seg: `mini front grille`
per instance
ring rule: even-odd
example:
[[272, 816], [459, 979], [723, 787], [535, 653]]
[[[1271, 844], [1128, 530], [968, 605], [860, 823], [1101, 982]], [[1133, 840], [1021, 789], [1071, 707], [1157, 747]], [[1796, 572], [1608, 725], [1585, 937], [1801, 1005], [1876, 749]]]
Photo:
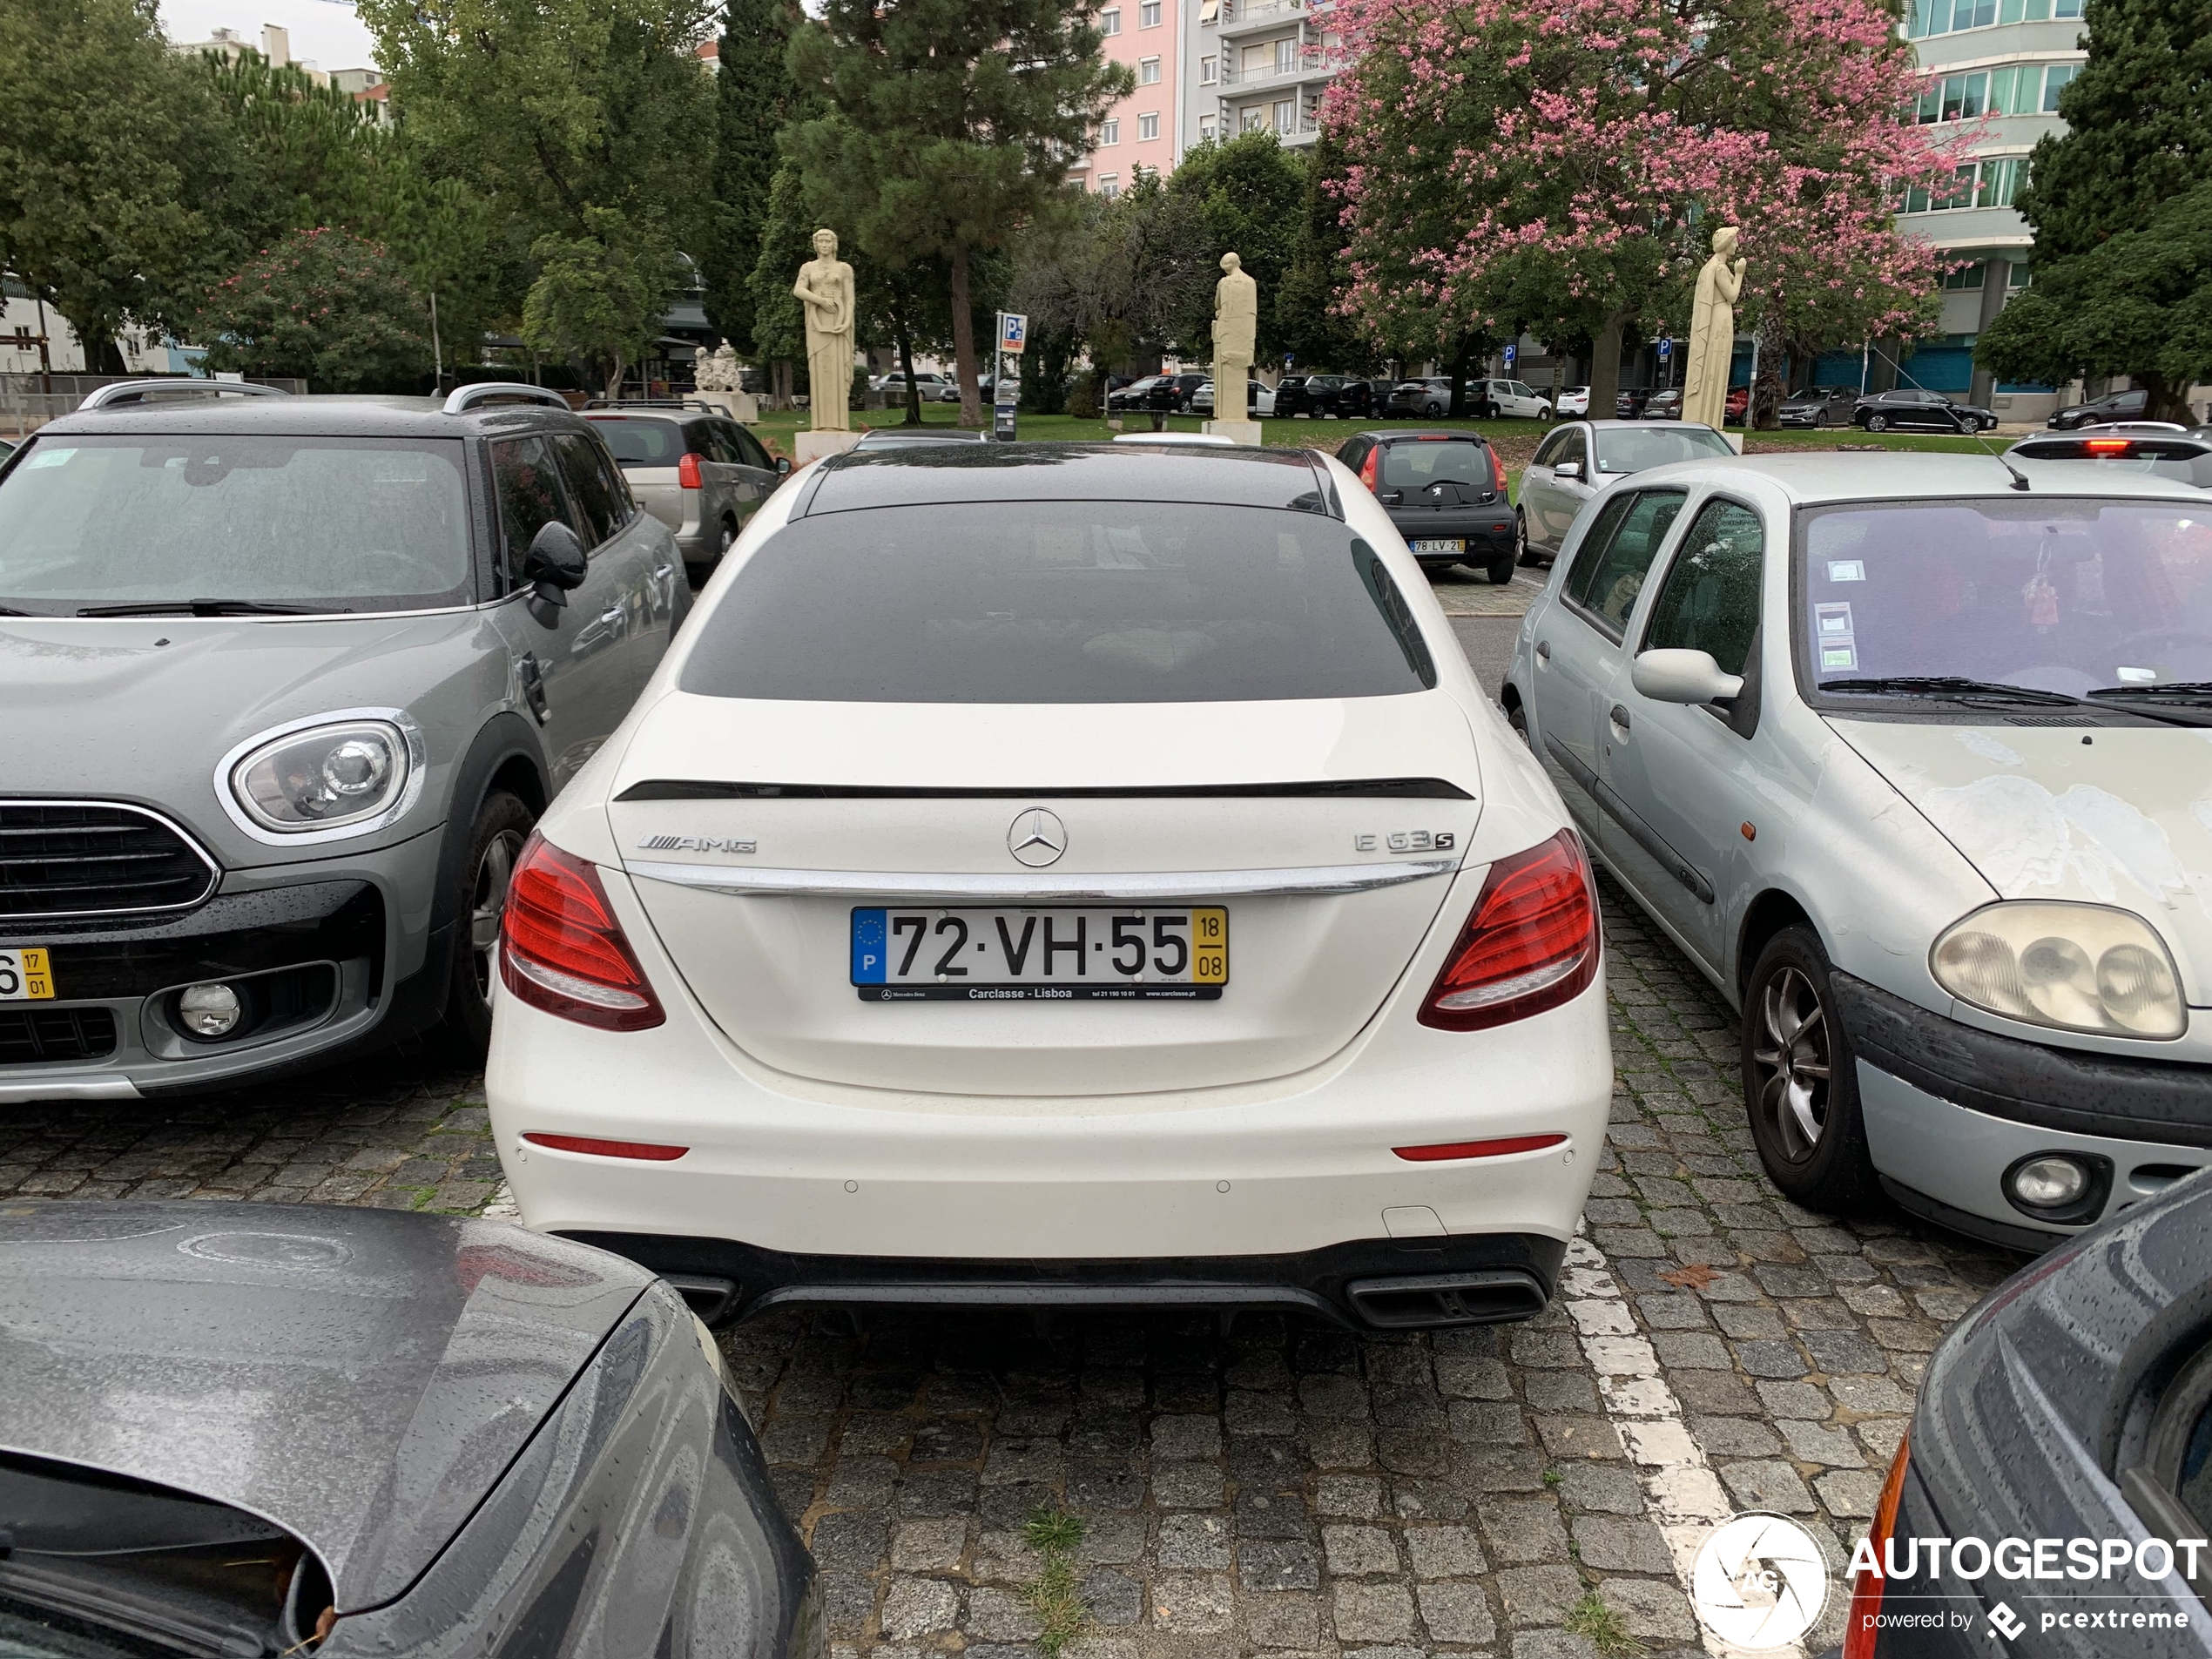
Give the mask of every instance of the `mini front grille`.
[[96, 1008], [74, 1008], [0, 1009], [0, 1065], [96, 1059], [112, 1054], [117, 1045], [116, 1022], [111, 1009]]
[[219, 878], [216, 867], [181, 833], [157, 815], [137, 807], [105, 803], [0, 800], [0, 922], [176, 910], [196, 905], [212, 892]]

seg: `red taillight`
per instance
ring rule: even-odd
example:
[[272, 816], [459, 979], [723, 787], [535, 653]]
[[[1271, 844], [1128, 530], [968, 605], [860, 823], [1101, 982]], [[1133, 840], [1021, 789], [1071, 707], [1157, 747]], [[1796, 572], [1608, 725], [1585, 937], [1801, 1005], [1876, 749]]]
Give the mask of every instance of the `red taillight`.
[[1376, 489], [1379, 459], [1381, 449], [1379, 446], [1371, 448], [1362, 462], [1359, 475], [1361, 482], [1372, 492]]
[[685, 489], [696, 490], [704, 488], [700, 469], [701, 455], [696, 453], [686, 453], [680, 458], [678, 467], [679, 487]]
[[665, 1015], [629, 947], [594, 866], [551, 846], [533, 832], [511, 878], [502, 926], [502, 975], [504, 987], [523, 1002], [577, 1022], [611, 1030], [637, 1030], [663, 1024]]
[[1455, 1143], [1393, 1148], [1395, 1156], [1408, 1161], [1449, 1161], [1497, 1157], [1546, 1149], [1564, 1143], [1568, 1137], [1562, 1133], [1546, 1133]]
[[1507, 491], [1507, 478], [1501, 457], [1494, 447], [1489, 452], [1493, 469], [1494, 491], [1502, 498]]
[[2123, 439], [2091, 439], [2084, 441], [2084, 448], [2091, 455], [2123, 456], [2128, 455], [2134, 448], [2133, 441]]
[[557, 1134], [529, 1132], [521, 1136], [526, 1143], [545, 1148], [592, 1156], [644, 1161], [664, 1162], [678, 1160], [688, 1153], [689, 1147], [657, 1143], [617, 1141]]
[[1485, 1028], [1555, 1008], [1583, 992], [1595, 979], [1600, 954], [1599, 927], [1593, 887], [1579, 841], [1573, 830], [1563, 830], [1548, 841], [1493, 863], [1469, 918], [1418, 1015], [1423, 1024], [1456, 1031]]
[[[1851, 1581], [1851, 1597], [1840, 1659], [1874, 1659], [1878, 1643], [1878, 1617], [1883, 1600], [1885, 1580], [1878, 1573], [1854, 1573]], [[1886, 1562], [1888, 1543], [1893, 1534], [1909, 1458], [1909, 1434], [1900, 1443], [1880, 1491], [1867, 1536], [1876, 1562]]]

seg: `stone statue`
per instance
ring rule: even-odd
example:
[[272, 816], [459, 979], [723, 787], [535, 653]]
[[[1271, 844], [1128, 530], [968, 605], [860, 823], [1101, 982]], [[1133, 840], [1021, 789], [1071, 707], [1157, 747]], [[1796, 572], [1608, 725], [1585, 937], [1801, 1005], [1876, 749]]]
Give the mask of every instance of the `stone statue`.
[[1255, 354], [1258, 307], [1257, 282], [1242, 270], [1240, 256], [1233, 251], [1224, 254], [1219, 263], [1224, 274], [1217, 284], [1212, 338], [1215, 419], [1241, 421], [1246, 419], [1250, 395], [1244, 390]]
[[848, 407], [854, 367], [855, 287], [853, 267], [837, 259], [838, 239], [834, 232], [823, 227], [812, 237], [817, 258], [800, 266], [793, 293], [803, 304], [808, 357], [811, 426], [815, 432], [848, 430]]
[[733, 349], [726, 339], [719, 341], [717, 350], [699, 359], [696, 367], [695, 385], [698, 391], [734, 393], [742, 389], [740, 369]]
[[1734, 306], [1740, 293], [1746, 260], [1734, 256], [1739, 237], [1738, 228], [1731, 226], [1716, 229], [1712, 237], [1713, 255], [1702, 268], [1696, 284], [1689, 334], [1681, 419], [1719, 428], [1723, 425], [1735, 343]]

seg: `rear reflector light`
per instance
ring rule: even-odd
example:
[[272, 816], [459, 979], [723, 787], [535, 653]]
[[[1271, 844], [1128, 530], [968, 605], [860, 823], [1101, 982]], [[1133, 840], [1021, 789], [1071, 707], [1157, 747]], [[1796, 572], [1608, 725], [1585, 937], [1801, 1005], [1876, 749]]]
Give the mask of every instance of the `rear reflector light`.
[[1361, 482], [1372, 492], [1376, 489], [1381, 449], [1379, 446], [1371, 449], [1362, 462], [1359, 475]]
[[1493, 447], [1489, 452], [1493, 469], [1494, 491], [1502, 498], [1507, 491], [1507, 478], [1501, 457]]
[[[1850, 1602], [1840, 1659], [1874, 1659], [1878, 1646], [1878, 1620], [1885, 1582], [1880, 1572], [1857, 1571], [1851, 1575]], [[1867, 1537], [1875, 1562], [1892, 1561], [1887, 1548], [1894, 1532], [1909, 1457], [1909, 1434], [1900, 1443], [1881, 1488]]]
[[688, 1147], [664, 1144], [610, 1140], [566, 1135], [526, 1132], [522, 1138], [529, 1144], [555, 1150], [592, 1156], [644, 1161], [666, 1162], [678, 1159], [688, 1154]]
[[666, 1017], [624, 938], [595, 867], [545, 842], [535, 831], [512, 874], [502, 923], [501, 975], [505, 988], [524, 1003], [577, 1022], [612, 1030], [636, 1030], [661, 1025]]
[[1454, 1030], [1480, 1029], [1524, 1018], [1569, 1001], [1595, 981], [1601, 952], [1597, 909], [1589, 870], [1574, 831], [1565, 830], [1536, 846], [1493, 863], [1474, 908], [1418, 1016], [1424, 1025]]
[[685, 489], [697, 490], [704, 488], [700, 469], [701, 456], [696, 453], [686, 453], [680, 458], [678, 467], [679, 487]]
[[2084, 448], [2092, 455], [2124, 456], [2134, 448], [2133, 441], [2122, 439], [2093, 439], [2084, 441]]
[[1562, 1133], [1545, 1133], [1456, 1143], [1393, 1148], [1395, 1157], [1410, 1161], [1445, 1161], [1499, 1157], [1554, 1147], [1564, 1143], [1568, 1137]]

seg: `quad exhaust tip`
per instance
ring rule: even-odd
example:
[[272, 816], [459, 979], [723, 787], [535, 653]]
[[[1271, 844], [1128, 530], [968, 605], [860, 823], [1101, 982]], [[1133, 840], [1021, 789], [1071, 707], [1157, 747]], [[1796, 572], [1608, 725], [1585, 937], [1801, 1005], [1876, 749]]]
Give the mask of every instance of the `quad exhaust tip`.
[[1531, 1318], [1543, 1311], [1549, 1297], [1536, 1276], [1519, 1269], [1495, 1269], [1474, 1271], [1355, 1280], [1345, 1291], [1360, 1317], [1372, 1327], [1396, 1329], [1433, 1327], [1508, 1322]]

